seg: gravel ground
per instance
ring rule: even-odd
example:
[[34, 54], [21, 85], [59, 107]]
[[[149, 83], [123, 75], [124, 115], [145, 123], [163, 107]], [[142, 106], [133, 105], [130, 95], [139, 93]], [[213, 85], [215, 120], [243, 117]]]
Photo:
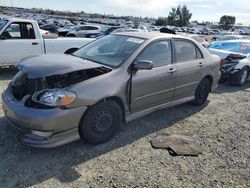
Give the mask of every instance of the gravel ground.
[[[156, 112], [126, 125], [116, 137], [107, 143], [97, 146], [90, 146], [80, 141], [54, 149], [36, 149], [23, 146], [18, 141], [16, 133], [11, 130], [0, 109], [0, 187], [85, 187], [102, 187], [198, 187], [250, 187], [250, 82], [243, 87], [238, 87], [227, 85], [220, 85], [214, 93], [210, 95], [208, 103], [200, 107], [194, 107], [190, 104], [186, 104]], [[196, 157], [170, 156], [166, 150], [154, 150], [150, 144], [150, 139], [160, 134], [179, 134], [191, 136], [201, 143], [204, 153]], [[0, 70], [0, 94], [4, 90], [8, 81], [15, 74], [15, 70]]]

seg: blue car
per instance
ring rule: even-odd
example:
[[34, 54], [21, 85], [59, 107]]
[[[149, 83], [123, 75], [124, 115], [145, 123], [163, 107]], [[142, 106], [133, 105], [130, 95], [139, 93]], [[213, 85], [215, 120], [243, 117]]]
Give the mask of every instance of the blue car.
[[244, 85], [246, 81], [250, 80], [250, 40], [229, 40], [225, 41], [218, 41], [212, 42], [210, 46], [209, 51], [213, 54], [220, 56], [221, 60], [221, 82], [229, 82], [234, 84], [240, 86]]

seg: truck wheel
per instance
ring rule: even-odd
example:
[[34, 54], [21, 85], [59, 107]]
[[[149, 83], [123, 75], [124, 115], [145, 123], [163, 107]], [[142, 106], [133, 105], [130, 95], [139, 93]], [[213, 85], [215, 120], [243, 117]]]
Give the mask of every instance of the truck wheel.
[[79, 133], [81, 138], [85, 141], [90, 144], [94, 144], [94, 145], [103, 143], [107, 141], [113, 137], [118, 129], [122, 122], [122, 112], [120, 107], [116, 102], [110, 101], [106, 101], [98, 104], [90, 108], [90, 109], [85, 116], [84, 114], [79, 125]]
[[243, 86], [247, 80], [248, 76], [248, 69], [249, 68], [245, 67], [243, 69], [238, 72], [235, 78], [235, 84], [238, 86]]
[[197, 106], [201, 105], [205, 103], [211, 90], [211, 85], [210, 81], [206, 78], [204, 78], [200, 83], [197, 88], [195, 92], [195, 98], [193, 102], [192, 100], [192, 104], [196, 106]]

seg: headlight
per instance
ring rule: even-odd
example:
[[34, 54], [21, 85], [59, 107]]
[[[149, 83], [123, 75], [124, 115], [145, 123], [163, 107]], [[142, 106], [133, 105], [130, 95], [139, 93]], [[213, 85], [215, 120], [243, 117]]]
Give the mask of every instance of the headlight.
[[71, 91], [64, 89], [46, 89], [41, 91], [40, 91], [33, 94], [32, 99], [34, 101], [38, 103], [53, 107], [65, 106], [68, 105], [74, 101], [76, 97], [76, 94], [72, 91]]

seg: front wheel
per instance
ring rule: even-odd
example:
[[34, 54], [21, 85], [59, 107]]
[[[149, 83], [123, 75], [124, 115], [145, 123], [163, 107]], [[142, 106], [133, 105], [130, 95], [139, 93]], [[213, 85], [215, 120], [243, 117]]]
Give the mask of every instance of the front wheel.
[[206, 78], [204, 78], [200, 83], [197, 88], [195, 92], [195, 99], [192, 103], [196, 106], [197, 106], [201, 105], [205, 103], [211, 90], [211, 85], [210, 81]]
[[244, 67], [243, 69], [238, 72], [235, 78], [235, 84], [238, 86], [242, 86], [246, 83], [248, 76], [248, 71], [247, 67]]
[[87, 114], [83, 116], [79, 125], [79, 133], [82, 139], [86, 141], [87, 143], [97, 145], [95, 144], [100, 144], [105, 142], [112, 138], [115, 134], [122, 122], [122, 112], [120, 107], [116, 102], [110, 101], [106, 101], [98, 104], [92, 107], [91, 108], [87, 113]]

